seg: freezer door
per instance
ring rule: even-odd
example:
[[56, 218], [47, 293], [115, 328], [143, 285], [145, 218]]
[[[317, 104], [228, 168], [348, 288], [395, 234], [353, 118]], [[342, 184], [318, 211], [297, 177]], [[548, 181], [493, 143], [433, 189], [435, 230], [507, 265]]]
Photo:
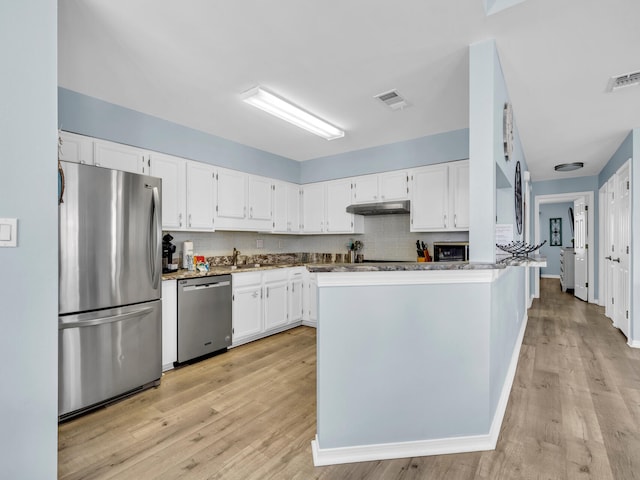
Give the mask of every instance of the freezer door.
[[161, 301], [157, 300], [138, 305], [59, 317], [59, 389], [58, 408], [59, 416], [63, 417], [138, 389], [160, 379], [162, 371], [161, 346]]
[[66, 162], [62, 162], [64, 175], [64, 191], [59, 208], [59, 314], [67, 314], [138, 303], [160, 298], [161, 252], [161, 181], [157, 178], [98, 167]]

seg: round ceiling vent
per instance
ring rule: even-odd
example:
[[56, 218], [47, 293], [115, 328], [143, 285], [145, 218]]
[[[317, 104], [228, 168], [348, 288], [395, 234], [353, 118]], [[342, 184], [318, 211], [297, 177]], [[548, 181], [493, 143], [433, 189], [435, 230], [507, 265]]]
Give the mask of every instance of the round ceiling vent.
[[577, 170], [581, 168], [583, 168], [584, 164], [583, 162], [575, 162], [571, 163], [559, 164], [554, 167], [555, 171], [565, 172]]

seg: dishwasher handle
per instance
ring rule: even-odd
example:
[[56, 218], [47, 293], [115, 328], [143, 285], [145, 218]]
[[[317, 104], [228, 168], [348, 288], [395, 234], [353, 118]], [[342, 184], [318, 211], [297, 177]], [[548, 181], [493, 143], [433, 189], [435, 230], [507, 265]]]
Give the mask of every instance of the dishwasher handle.
[[229, 281], [225, 281], [221, 282], [217, 282], [198, 285], [191, 285], [183, 287], [182, 290], [185, 292], [193, 291], [212, 288], [216, 288], [226, 286], [230, 286], [231, 282]]

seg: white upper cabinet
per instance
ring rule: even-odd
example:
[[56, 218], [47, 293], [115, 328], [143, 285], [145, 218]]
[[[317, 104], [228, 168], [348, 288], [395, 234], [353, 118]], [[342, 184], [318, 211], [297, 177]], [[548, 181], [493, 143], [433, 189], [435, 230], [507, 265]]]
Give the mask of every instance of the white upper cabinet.
[[371, 203], [379, 201], [378, 175], [368, 175], [366, 176], [358, 177], [353, 180], [353, 203]]
[[274, 233], [298, 233], [300, 230], [300, 187], [296, 184], [279, 181], [273, 181], [273, 220], [272, 224]]
[[222, 168], [217, 168], [217, 181], [216, 228], [221, 229], [229, 229], [235, 226], [243, 223], [247, 215], [246, 198], [246, 174], [241, 172]]
[[151, 176], [162, 178], [162, 225], [163, 229], [183, 229], [186, 222], [186, 160], [176, 157], [155, 153], [151, 153], [149, 165]]
[[252, 175], [248, 175], [248, 222], [246, 228], [250, 230], [255, 230], [268, 231], [272, 230], [272, 203], [273, 181], [269, 178]]
[[453, 215], [451, 227], [455, 230], [469, 230], [469, 160], [456, 162], [450, 165], [449, 172], [450, 205], [452, 210]]
[[325, 187], [324, 183], [302, 185], [302, 233], [324, 233], [325, 198]]
[[388, 172], [378, 175], [379, 193], [379, 197], [381, 201], [388, 201], [405, 200], [409, 198], [409, 173], [406, 171], [394, 171], [392, 172]]
[[326, 199], [325, 232], [330, 233], [359, 233], [363, 232], [363, 217], [351, 214], [346, 212], [346, 208], [352, 203], [352, 181], [348, 179], [326, 182]]
[[241, 172], [223, 168], [217, 168], [217, 180], [216, 229], [227, 230], [271, 231], [273, 227], [272, 222], [272, 203], [273, 181], [269, 178], [252, 175]]
[[92, 165], [94, 164], [93, 155], [93, 138], [62, 131], [59, 133], [62, 143], [59, 154], [59, 159], [64, 161]]
[[402, 170], [372, 175], [367, 175], [353, 179], [353, 203], [369, 203], [389, 201], [405, 200], [409, 198], [409, 175], [407, 171]]
[[301, 231], [301, 190], [299, 185], [290, 183], [286, 185], [287, 195], [287, 231], [291, 233], [297, 233]]
[[214, 216], [215, 192], [216, 188], [215, 175], [215, 168], [207, 164], [191, 161], [187, 161], [186, 166], [186, 181], [187, 200], [186, 204], [187, 218], [186, 228], [190, 230], [213, 230], [215, 220]]
[[363, 233], [364, 227], [363, 216], [346, 213], [346, 207], [352, 203], [352, 181], [348, 179], [339, 180], [303, 185], [302, 190], [303, 213], [302, 217], [303, 233]]
[[144, 151], [140, 149], [116, 143], [99, 140], [94, 141], [94, 164], [97, 166], [136, 173], [148, 174], [147, 158]]
[[411, 175], [413, 184], [411, 208], [411, 231], [439, 231], [468, 230], [469, 220], [468, 161], [462, 161], [417, 168]]

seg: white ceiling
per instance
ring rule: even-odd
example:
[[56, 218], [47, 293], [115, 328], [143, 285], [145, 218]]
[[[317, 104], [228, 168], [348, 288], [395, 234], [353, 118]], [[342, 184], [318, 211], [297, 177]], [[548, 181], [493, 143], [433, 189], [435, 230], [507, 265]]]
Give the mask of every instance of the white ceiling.
[[[468, 45], [491, 37], [496, 40], [527, 161], [534, 180], [597, 174], [633, 127], [640, 127], [640, 85], [605, 94], [609, 76], [640, 70], [640, 0], [529, 0], [487, 17], [481, 0], [272, 0], [185, 0], [130, 0], [126, 2], [97, 0], [59, 0], [59, 86], [299, 161], [468, 127]], [[259, 84], [346, 130], [346, 137], [329, 142], [272, 117], [240, 101], [240, 93]], [[403, 111], [391, 111], [372, 96], [395, 87], [412, 105]], [[585, 169], [563, 174], [553, 172], [553, 164], [585, 161]]]

